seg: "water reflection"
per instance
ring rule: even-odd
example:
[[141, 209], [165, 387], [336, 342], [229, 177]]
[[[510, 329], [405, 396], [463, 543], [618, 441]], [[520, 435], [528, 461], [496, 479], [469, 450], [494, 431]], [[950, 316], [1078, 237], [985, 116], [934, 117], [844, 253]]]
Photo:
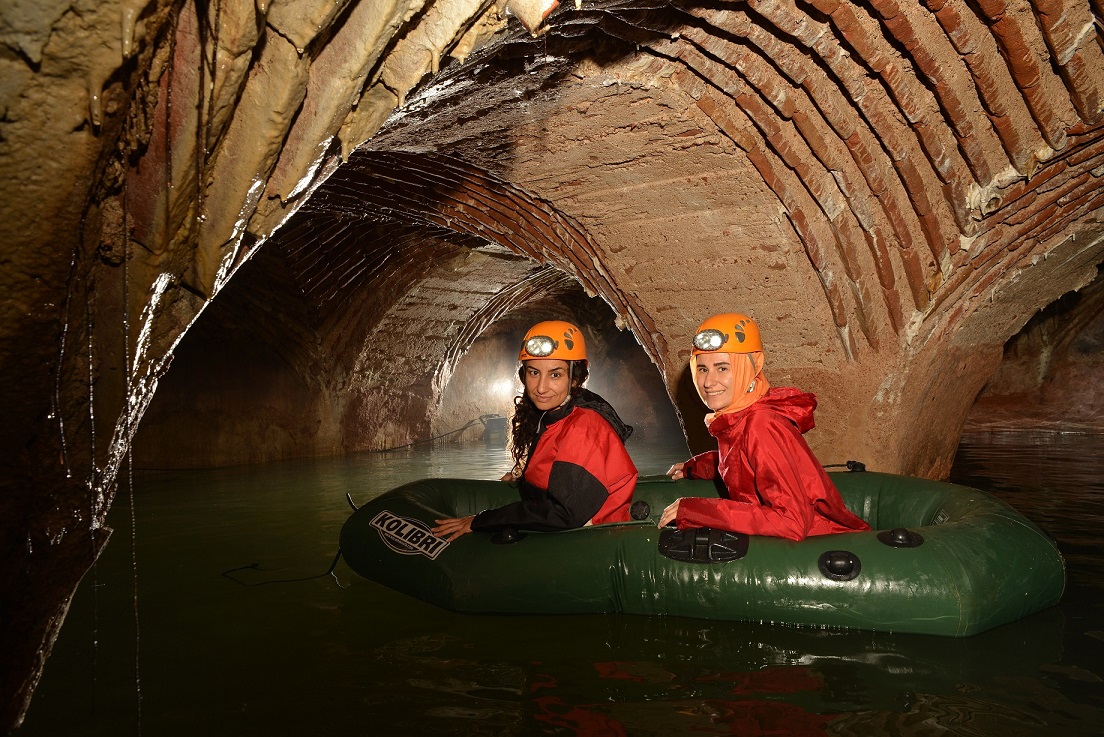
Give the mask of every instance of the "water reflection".
[[[1044, 667], [1057, 665], [1062, 653], [1062, 613], [1056, 608], [1020, 623], [964, 640], [663, 618], [619, 617], [530, 618], [462, 617], [427, 609], [416, 622], [404, 617], [405, 629], [392, 621], [350, 634], [372, 663], [407, 676], [392, 684], [394, 699], [451, 700], [456, 707], [474, 701], [450, 688], [456, 668], [472, 673], [513, 674], [521, 680], [511, 684], [525, 694], [525, 722], [558, 713], [558, 724], [579, 733], [617, 733], [592, 730], [612, 719], [628, 734], [702, 734], [726, 725], [736, 734], [812, 734], [846, 714], [851, 725], [889, 722], [948, 697], [960, 703], [971, 693], [980, 706], [960, 718], [973, 719], [982, 713], [1003, 713], [1004, 732], [1049, 719], [1023, 707], [1024, 698], [1038, 696], [1037, 677]], [[346, 614], [359, 624], [369, 615], [368, 609], [395, 595], [356, 585], [348, 591]], [[515, 696], [504, 699], [480, 692], [479, 701], [495, 698], [495, 712], [516, 711]], [[760, 724], [761, 731], [747, 731], [749, 718]], [[1056, 693], [1066, 712], [1077, 709]], [[420, 634], [427, 631], [450, 633], [444, 638]], [[1076, 732], [1076, 718], [1061, 719]]]
[[950, 480], [988, 489], [1029, 516], [1034, 522], [1058, 540], [1066, 561], [1071, 583], [1097, 589], [1104, 578], [1104, 558], [1101, 554], [1100, 530], [1104, 515], [1104, 436], [1095, 435], [1023, 432], [1019, 433], [980, 433], [966, 436], [960, 445]]
[[[357, 578], [339, 564], [337, 577], [288, 584], [241, 586], [220, 575], [224, 570], [257, 564], [237, 574], [250, 583], [320, 573], [332, 558], [340, 526], [347, 515], [346, 492], [358, 501], [425, 474], [495, 479], [509, 464], [504, 452], [479, 445], [191, 473], [160, 474], [136, 478], [138, 630], [135, 626], [128, 509], [119, 505], [112, 513], [118, 534], [94, 573], [82, 583], [22, 733], [28, 735], [138, 734], [135, 660], [141, 668], [141, 732], [152, 735], [355, 734], [434, 735], [1000, 735], [1096, 735], [1104, 721], [1101, 544], [1090, 532], [1103, 521], [1100, 468], [1104, 438], [1012, 436], [966, 438], [956, 460], [955, 481], [991, 489], [1054, 534], [1069, 562], [1069, 588], [1059, 607], [967, 639], [631, 616], [510, 617], [461, 615], [437, 609]], [[657, 473], [685, 455], [685, 449], [629, 445], [643, 473]]]

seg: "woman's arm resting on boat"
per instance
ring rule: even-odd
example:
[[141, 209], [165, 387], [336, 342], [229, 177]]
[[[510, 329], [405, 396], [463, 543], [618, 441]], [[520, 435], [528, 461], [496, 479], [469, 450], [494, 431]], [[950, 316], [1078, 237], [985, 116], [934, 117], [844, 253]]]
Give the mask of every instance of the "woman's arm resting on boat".
[[549, 479], [548, 495], [561, 505], [567, 513], [568, 528], [580, 527], [586, 524], [602, 507], [610, 493], [603, 483], [585, 467], [572, 462], [555, 461]]
[[657, 524], [658, 527], [662, 527], [672, 522], [676, 519], [678, 513], [679, 505], [681, 498], [680, 498], [665, 508]]
[[608, 495], [607, 490], [596, 477], [584, 468], [573, 463], [555, 461], [549, 479], [549, 489], [545, 492], [530, 486], [524, 500], [479, 513], [472, 527], [477, 531], [493, 531], [509, 527], [543, 531], [553, 531], [576, 528], [584, 525], [600, 510]]
[[474, 515], [468, 517], [440, 519], [435, 520], [436, 526], [431, 530], [434, 535], [445, 539], [449, 542], [451, 542], [459, 537], [472, 531], [471, 527]]
[[718, 451], [707, 451], [684, 462], [673, 464], [665, 474], [674, 480], [687, 479], [713, 479], [716, 475], [718, 460]]
[[702, 453], [691, 458], [687, 461], [681, 464], [682, 478], [693, 479], [714, 479], [718, 474], [718, 466], [719, 456], [718, 451], [714, 450]]

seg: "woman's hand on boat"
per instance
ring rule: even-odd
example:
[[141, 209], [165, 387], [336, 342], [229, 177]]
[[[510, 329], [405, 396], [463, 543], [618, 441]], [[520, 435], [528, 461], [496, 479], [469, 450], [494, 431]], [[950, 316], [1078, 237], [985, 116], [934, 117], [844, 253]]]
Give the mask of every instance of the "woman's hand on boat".
[[659, 527], [663, 527], [668, 524], [675, 521], [678, 513], [679, 504], [681, 500], [680, 498], [665, 508], [657, 524]]
[[667, 475], [674, 480], [678, 480], [686, 478], [684, 470], [685, 462], [673, 464], [665, 475]]
[[459, 518], [438, 519], [434, 520], [437, 526], [432, 529], [432, 533], [436, 536], [446, 539], [446, 541], [451, 542], [463, 535], [472, 532], [471, 525], [475, 515]]

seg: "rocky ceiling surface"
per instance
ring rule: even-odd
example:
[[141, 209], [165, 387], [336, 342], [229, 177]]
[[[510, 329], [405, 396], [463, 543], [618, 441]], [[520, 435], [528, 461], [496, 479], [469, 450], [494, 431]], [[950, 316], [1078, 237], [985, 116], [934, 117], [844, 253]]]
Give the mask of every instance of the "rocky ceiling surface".
[[[867, 459], [880, 469], [935, 475], [946, 472], [967, 410], [1001, 361], [1002, 347], [1039, 309], [1093, 281], [1104, 255], [1101, 225], [1104, 63], [1099, 0], [754, 1], [583, 0], [557, 7], [554, 0], [48, 0], [0, 6], [0, 159], [3, 163], [0, 376], [5, 384], [3, 443], [12, 456], [0, 503], [3, 532], [3, 723], [18, 724], [75, 587], [111, 533], [104, 523], [131, 440], [182, 335], [226, 291], [224, 315], [279, 315], [249, 323], [296, 373], [326, 386], [332, 433], [368, 447], [424, 432], [458, 359], [487, 327], [575, 284], [605, 302], [655, 365], [672, 398], [683, 376], [688, 333], [711, 312], [740, 308], [761, 320], [774, 383], [794, 382], [819, 393], [822, 413], [813, 446]], [[236, 273], [261, 256], [271, 259], [232, 296]], [[404, 346], [385, 366], [380, 344]]]

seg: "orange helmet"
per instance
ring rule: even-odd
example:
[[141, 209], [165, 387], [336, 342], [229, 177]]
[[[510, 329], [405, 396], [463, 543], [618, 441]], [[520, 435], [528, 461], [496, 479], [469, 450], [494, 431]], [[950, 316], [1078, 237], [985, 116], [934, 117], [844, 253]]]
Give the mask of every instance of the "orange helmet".
[[722, 313], [706, 319], [699, 327], [694, 337], [692, 355], [715, 352], [734, 353], [749, 353], [763, 350], [760, 333], [757, 323], [749, 316], [738, 313]]
[[586, 360], [585, 344], [582, 332], [577, 326], [565, 321], [543, 321], [532, 326], [525, 335], [519, 357], [520, 361], [535, 359], [558, 359], [568, 361]]

